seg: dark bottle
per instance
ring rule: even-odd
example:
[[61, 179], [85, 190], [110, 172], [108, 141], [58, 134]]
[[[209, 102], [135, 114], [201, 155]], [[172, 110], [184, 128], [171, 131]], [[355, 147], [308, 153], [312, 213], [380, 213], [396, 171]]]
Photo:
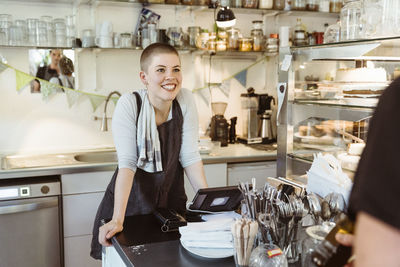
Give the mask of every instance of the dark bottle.
[[229, 137], [229, 143], [234, 144], [236, 140], [236, 129], [237, 117], [234, 117], [230, 118]]
[[354, 234], [354, 224], [343, 212], [339, 218], [335, 226], [329, 233], [322, 242], [315, 250], [311, 255], [312, 261], [316, 266], [323, 267], [334, 267], [341, 266], [345, 265], [350, 257], [352, 252], [352, 248], [344, 246], [338, 243], [335, 238], [336, 233], [340, 232], [345, 233]]

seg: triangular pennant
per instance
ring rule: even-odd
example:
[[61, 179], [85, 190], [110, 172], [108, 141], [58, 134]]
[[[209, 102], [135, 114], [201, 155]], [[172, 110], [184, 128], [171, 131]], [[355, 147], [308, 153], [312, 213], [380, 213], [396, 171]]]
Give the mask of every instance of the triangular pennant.
[[247, 81], [247, 69], [244, 70], [235, 75], [234, 78], [238, 80], [242, 85], [242, 86], [246, 87]]
[[69, 108], [71, 108], [78, 100], [81, 95], [81, 93], [71, 89], [65, 89], [65, 93], [66, 95]]
[[43, 100], [48, 100], [50, 96], [51, 96], [57, 92], [62, 90], [61, 89], [57, 84], [56, 84], [45, 81], [40, 80], [40, 89], [42, 96]]
[[86, 95], [88, 96], [91, 103], [92, 104], [93, 112], [95, 112], [98, 107], [99, 106], [104, 102], [106, 98], [105, 96], [95, 95]]
[[8, 67], [4, 64], [0, 62], [0, 73], [7, 69]]
[[25, 73], [18, 70], [15, 70], [16, 74], [16, 90], [19, 91], [23, 88], [29, 83], [33, 80], [33, 77]]
[[198, 93], [203, 101], [204, 101], [207, 106], [210, 106], [211, 99], [210, 96], [210, 92], [208, 88], [204, 88], [195, 92]]
[[116, 107], [116, 105], [119, 99], [118, 97], [112, 97], [111, 99], [113, 102]]
[[228, 98], [229, 98], [230, 90], [230, 80], [226, 80], [224, 81], [223, 81], [219, 87], [219, 88], [224, 95]]

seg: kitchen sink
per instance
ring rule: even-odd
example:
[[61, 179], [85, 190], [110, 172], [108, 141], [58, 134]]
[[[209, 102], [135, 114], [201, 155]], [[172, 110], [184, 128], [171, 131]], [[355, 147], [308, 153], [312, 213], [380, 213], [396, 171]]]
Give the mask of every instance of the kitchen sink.
[[90, 163], [98, 163], [113, 162], [117, 162], [117, 155], [115, 151], [102, 151], [100, 152], [88, 152], [75, 155], [74, 158], [76, 161]]

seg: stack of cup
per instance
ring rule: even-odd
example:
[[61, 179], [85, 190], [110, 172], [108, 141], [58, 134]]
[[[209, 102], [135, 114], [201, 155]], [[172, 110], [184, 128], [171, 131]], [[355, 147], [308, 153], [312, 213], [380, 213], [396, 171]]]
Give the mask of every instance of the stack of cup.
[[55, 43], [57, 47], [65, 47], [66, 45], [66, 26], [65, 19], [61, 18], [58, 18], [53, 20], [54, 27], [55, 31]]
[[9, 41], [9, 29], [12, 23], [12, 16], [9, 14], [0, 14], [0, 45], [8, 45]]
[[47, 24], [46, 22], [42, 20], [38, 20], [37, 22], [36, 35], [36, 45], [39, 46], [48, 46], [47, 28]]
[[86, 47], [84, 48], [90, 47], [94, 47], [95, 45], [95, 41], [93, 33], [94, 32], [90, 29], [84, 29], [82, 32], [82, 47]]
[[30, 18], [28, 18], [27, 21], [28, 40], [28, 45], [32, 46], [36, 46], [37, 44], [37, 27], [38, 19]]
[[55, 33], [53, 25], [53, 17], [51, 16], [41, 16], [40, 19], [41, 22], [42, 20], [45, 25], [47, 32], [47, 45], [50, 46], [55, 46]]
[[113, 27], [111, 22], [109, 21], [102, 21], [104, 22], [98, 24], [96, 28], [96, 34], [95, 43], [98, 47], [105, 48], [112, 48], [113, 46]]
[[21, 41], [21, 45], [27, 45], [28, 43], [28, 31], [27, 24], [26, 20], [15, 20], [14, 22], [15, 26], [16, 26], [20, 29], [21, 33], [22, 40]]
[[68, 15], [70, 16], [66, 16], [66, 45], [69, 47], [73, 47], [75, 44], [75, 38], [76, 34], [75, 25], [75, 21], [74, 23], [75, 17], [72, 15]]

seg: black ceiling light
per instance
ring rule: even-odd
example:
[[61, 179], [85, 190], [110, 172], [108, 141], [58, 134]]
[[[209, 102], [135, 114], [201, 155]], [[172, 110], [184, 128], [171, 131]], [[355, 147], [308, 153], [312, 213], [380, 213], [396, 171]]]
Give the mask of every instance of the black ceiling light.
[[216, 23], [219, 28], [228, 28], [234, 26], [236, 22], [236, 20], [235, 16], [233, 12], [229, 7], [230, 6], [222, 6], [218, 12], [217, 14]]

